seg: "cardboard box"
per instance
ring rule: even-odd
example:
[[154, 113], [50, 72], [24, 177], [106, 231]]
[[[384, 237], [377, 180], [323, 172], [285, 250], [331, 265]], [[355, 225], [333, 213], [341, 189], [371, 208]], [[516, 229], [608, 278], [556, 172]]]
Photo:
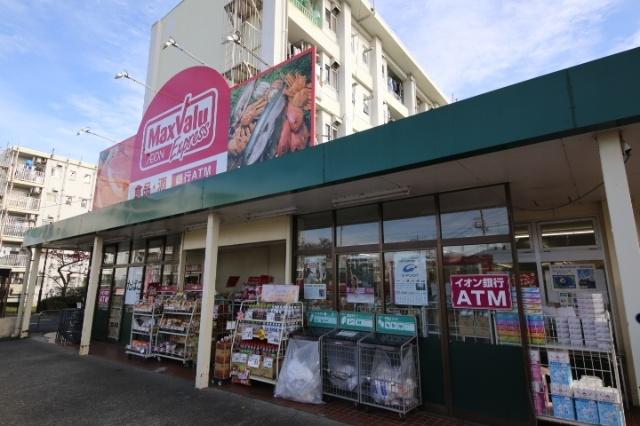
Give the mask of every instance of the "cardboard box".
[[570, 362], [569, 352], [565, 351], [549, 350], [548, 353], [548, 360], [550, 363], [553, 362], [558, 363], [569, 364]]
[[553, 414], [554, 416], [562, 419], [571, 420], [575, 420], [575, 414], [573, 398], [565, 396], [552, 394]]
[[574, 398], [576, 417], [578, 421], [590, 424], [599, 424], [599, 419], [597, 402], [593, 400]]
[[610, 426], [622, 426], [625, 424], [624, 415], [621, 404], [617, 404], [606, 402], [601, 402], [597, 402], [599, 420], [601, 425]]
[[571, 368], [570, 364], [566, 363], [553, 362], [549, 362], [549, 367], [551, 379], [551, 383], [570, 385], [573, 380], [572, 375]]
[[573, 390], [571, 385], [567, 384], [551, 383], [550, 388], [551, 393], [557, 395], [567, 396], [572, 397], [573, 395]]

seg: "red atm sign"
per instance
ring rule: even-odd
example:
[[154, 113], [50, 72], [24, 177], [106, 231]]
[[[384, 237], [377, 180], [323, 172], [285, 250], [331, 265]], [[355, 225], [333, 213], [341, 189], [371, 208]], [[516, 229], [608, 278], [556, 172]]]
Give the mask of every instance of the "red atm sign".
[[477, 275], [450, 275], [452, 304], [453, 308], [462, 309], [480, 309], [511, 310], [512, 306], [510, 279], [508, 274], [481, 274]]

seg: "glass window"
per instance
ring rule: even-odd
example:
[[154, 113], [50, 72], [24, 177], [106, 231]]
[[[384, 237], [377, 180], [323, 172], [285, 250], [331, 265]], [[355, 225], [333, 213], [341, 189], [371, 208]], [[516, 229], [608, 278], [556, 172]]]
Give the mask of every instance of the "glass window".
[[163, 266], [162, 279], [162, 286], [177, 286], [178, 270], [177, 265], [173, 264], [166, 264]]
[[357, 254], [348, 254], [338, 256], [338, 267], [340, 310], [347, 311], [368, 311], [382, 312], [383, 308], [382, 293], [382, 273], [379, 253], [359, 253]]
[[331, 212], [325, 212], [300, 216], [297, 218], [298, 238], [298, 249], [331, 249], [333, 241], [332, 232], [332, 221]]
[[506, 207], [506, 198], [503, 185], [494, 187], [480, 188], [443, 194], [440, 198], [441, 210], [442, 237], [445, 239], [509, 234], [509, 226], [508, 213]]
[[106, 268], [101, 270], [99, 290], [98, 291], [98, 309], [104, 310], [108, 309], [111, 295], [111, 288], [113, 277], [113, 269], [109, 268]]
[[[480, 343], [509, 344], [519, 344], [520, 340], [518, 315], [514, 295], [515, 285], [511, 272], [512, 258], [510, 244], [506, 243], [487, 244], [456, 246], [448, 246], [443, 248], [444, 277], [448, 310], [449, 330], [449, 340]], [[463, 297], [458, 291], [458, 304], [462, 301], [470, 301], [474, 307], [480, 297], [486, 305], [488, 298], [488, 292], [476, 293], [475, 280], [487, 274], [507, 274], [509, 278], [510, 288], [505, 297], [511, 299], [512, 310], [476, 309], [454, 308], [451, 281], [451, 275], [466, 275], [470, 281]], [[500, 294], [494, 293], [498, 299]]]
[[115, 269], [114, 278], [114, 295], [123, 296], [125, 292], [126, 285], [127, 271], [127, 267], [120, 267]]
[[301, 288], [300, 294], [306, 303], [307, 309], [335, 309], [335, 286], [332, 274], [333, 265], [330, 257], [326, 255], [319, 255], [315, 256], [299, 256], [297, 260], [297, 283]]
[[147, 256], [147, 263], [158, 262], [162, 262], [163, 248], [163, 239], [157, 239], [155, 240], [149, 240], [149, 246]]
[[180, 241], [178, 236], [175, 235], [167, 237], [164, 256], [164, 262], [176, 262], [179, 260], [177, 255], [178, 253]]
[[118, 249], [116, 259], [116, 264], [121, 265], [125, 265], [129, 263], [130, 245], [131, 244], [127, 241], [128, 242], [123, 242], [118, 245]]
[[540, 224], [542, 247], [546, 249], [551, 248], [586, 246], [593, 246], [597, 245], [593, 220], [581, 220], [578, 221], [555, 223]]
[[531, 244], [531, 240], [529, 226], [530, 225], [524, 224], [520, 225], [515, 225], [515, 232], [516, 248], [519, 250], [524, 250], [532, 248]]
[[413, 241], [426, 240], [434, 240], [437, 238], [436, 231], [436, 222], [434, 198], [429, 196], [385, 203], [383, 206], [384, 232], [384, 242], [389, 243]]
[[419, 320], [419, 325], [423, 336], [430, 334], [439, 334], [438, 284], [436, 272], [436, 250], [427, 250], [388, 252], [384, 253], [385, 267], [384, 291], [386, 302], [386, 311], [390, 313], [397, 313], [416, 316]]
[[103, 265], [113, 265], [113, 261], [114, 263], [116, 249], [115, 246], [108, 246], [110, 247], [105, 247], [103, 255]]
[[149, 289], [154, 288], [157, 290], [160, 285], [162, 277], [161, 276], [161, 264], [152, 264], [146, 266], [144, 274], [144, 291], [143, 289], [145, 295], [149, 294]]
[[142, 240], [137, 240], [139, 241], [134, 241], [133, 246], [132, 256], [131, 259], [131, 263], [137, 264], [140, 263], [144, 263], [145, 257], [145, 242]]
[[380, 236], [379, 233], [378, 210], [377, 204], [367, 206], [350, 208], [337, 211], [337, 217], [336, 242], [338, 247], [343, 247], [372, 244], [378, 244]]

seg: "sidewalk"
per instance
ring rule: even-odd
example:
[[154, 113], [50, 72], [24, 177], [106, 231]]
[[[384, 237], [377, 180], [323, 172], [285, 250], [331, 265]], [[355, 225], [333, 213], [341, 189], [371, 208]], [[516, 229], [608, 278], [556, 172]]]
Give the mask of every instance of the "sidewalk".
[[0, 342], [0, 357], [2, 364], [0, 371], [0, 423], [4, 425], [56, 425], [77, 424], [123, 425], [128, 424], [145, 425], [212, 424], [237, 425], [241, 424], [278, 425], [338, 425], [334, 421], [294, 409], [280, 406], [212, 388], [201, 391], [196, 390], [190, 381], [141, 369], [94, 356], [80, 358], [73, 349], [46, 343], [33, 339]]

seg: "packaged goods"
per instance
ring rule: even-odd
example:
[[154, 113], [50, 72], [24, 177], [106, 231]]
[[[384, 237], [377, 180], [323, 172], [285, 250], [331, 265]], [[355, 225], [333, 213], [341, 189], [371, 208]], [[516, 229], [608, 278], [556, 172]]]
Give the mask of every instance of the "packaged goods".
[[568, 364], [556, 362], [550, 362], [549, 367], [551, 378], [551, 383], [570, 385], [572, 383], [572, 379], [571, 366]]
[[416, 392], [417, 384], [415, 381], [416, 374], [415, 369], [415, 365], [412, 351], [408, 351], [404, 354], [404, 358], [401, 363], [397, 362], [394, 363], [385, 350], [377, 349], [374, 355], [370, 380], [370, 384], [371, 396], [375, 402], [382, 405], [395, 406], [412, 406], [416, 401]]
[[574, 403], [573, 398], [565, 396], [557, 395], [552, 395], [553, 411], [553, 415], [556, 417], [568, 420], [575, 420], [575, 416]]
[[598, 401], [597, 403], [599, 420], [599, 425], [610, 426], [624, 426], [625, 423], [624, 418], [624, 413], [621, 404]]
[[575, 402], [575, 407], [576, 417], [578, 421], [591, 424], [599, 424], [599, 419], [597, 403], [596, 401], [589, 399], [583, 399], [577, 398], [573, 401]]

